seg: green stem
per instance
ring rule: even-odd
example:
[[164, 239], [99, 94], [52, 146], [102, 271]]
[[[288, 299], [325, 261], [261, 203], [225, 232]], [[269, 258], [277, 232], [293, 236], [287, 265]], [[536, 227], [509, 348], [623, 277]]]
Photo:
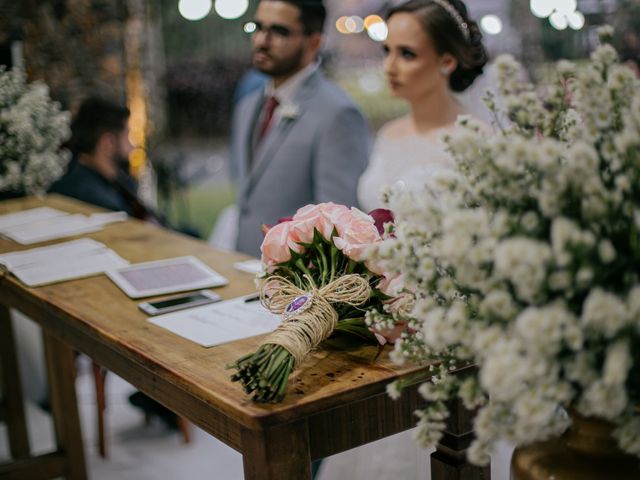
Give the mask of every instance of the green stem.
[[300, 257], [296, 261], [296, 265], [300, 270], [304, 272], [304, 276], [308, 279], [309, 287], [308, 289], [314, 289], [316, 288], [315, 283], [313, 280], [313, 276], [304, 263]]
[[349, 260], [349, 261], [347, 268], [347, 272], [345, 273], [349, 274], [353, 273], [358, 263], [352, 260]]
[[326, 279], [328, 271], [328, 266], [327, 259], [325, 254], [323, 245], [314, 244], [315, 248], [319, 255], [320, 261], [322, 265], [321, 270], [321, 285], [326, 285]]
[[337, 249], [332, 241], [331, 246], [330, 252], [331, 262], [331, 271], [330, 282], [332, 282], [335, 280], [336, 272], [336, 263]]

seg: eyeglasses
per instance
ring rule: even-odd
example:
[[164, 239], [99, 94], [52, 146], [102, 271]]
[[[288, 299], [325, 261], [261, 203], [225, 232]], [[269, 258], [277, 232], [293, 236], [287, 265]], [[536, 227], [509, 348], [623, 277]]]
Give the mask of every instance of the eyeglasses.
[[279, 39], [283, 40], [297, 35], [304, 34], [302, 30], [295, 31], [286, 26], [277, 24], [273, 24], [269, 26], [263, 24], [257, 21], [254, 21], [255, 29], [253, 35], [260, 33], [267, 35], [271, 38], [275, 39]]

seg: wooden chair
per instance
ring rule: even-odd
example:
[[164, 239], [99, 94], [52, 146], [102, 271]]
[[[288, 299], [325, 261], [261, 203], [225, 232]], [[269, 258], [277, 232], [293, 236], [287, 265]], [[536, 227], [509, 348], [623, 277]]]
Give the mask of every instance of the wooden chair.
[[[97, 412], [96, 412], [98, 431], [98, 441], [99, 453], [102, 458], [106, 458], [106, 438], [104, 413], [106, 409], [106, 404], [105, 383], [108, 370], [104, 368], [92, 361], [92, 366], [96, 396]], [[189, 425], [188, 421], [183, 417], [178, 416], [178, 426], [185, 444], [189, 444], [191, 439]], [[145, 414], [145, 422], [148, 424], [150, 420], [149, 416]]]

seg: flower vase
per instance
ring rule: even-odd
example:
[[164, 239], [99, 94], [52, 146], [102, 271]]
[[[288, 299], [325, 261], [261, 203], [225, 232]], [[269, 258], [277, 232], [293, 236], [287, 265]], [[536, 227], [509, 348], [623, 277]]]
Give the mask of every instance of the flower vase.
[[640, 479], [640, 459], [619, 449], [617, 442], [611, 435], [615, 427], [612, 423], [596, 418], [584, 417], [571, 410], [572, 426], [560, 437], [526, 446], [517, 448], [514, 452], [511, 463], [512, 480], [570, 480], [595, 480], [610, 479], [623, 480]]

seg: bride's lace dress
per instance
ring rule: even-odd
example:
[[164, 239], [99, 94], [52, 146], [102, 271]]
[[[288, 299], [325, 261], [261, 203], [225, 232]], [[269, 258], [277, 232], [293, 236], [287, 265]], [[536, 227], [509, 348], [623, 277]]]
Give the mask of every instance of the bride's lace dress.
[[379, 136], [375, 143], [369, 165], [361, 177], [358, 187], [358, 199], [361, 209], [366, 212], [381, 207], [380, 192], [387, 185], [408, 190], [420, 188], [428, 178], [438, 171], [454, 169], [454, 162], [446, 150], [446, 146], [442, 138], [443, 134], [452, 132], [452, 127], [444, 129], [439, 129], [427, 136], [418, 134], [411, 134], [397, 137]]

